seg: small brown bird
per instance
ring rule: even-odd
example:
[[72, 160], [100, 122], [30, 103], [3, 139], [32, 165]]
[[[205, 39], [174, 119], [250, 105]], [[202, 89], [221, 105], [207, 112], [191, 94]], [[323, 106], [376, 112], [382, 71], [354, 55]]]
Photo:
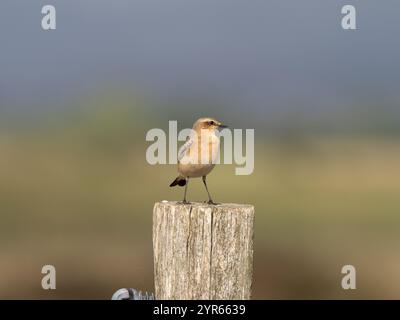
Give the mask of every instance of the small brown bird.
[[170, 185], [170, 187], [178, 186], [185, 186], [184, 198], [182, 203], [187, 203], [186, 196], [189, 179], [194, 178], [201, 177], [208, 195], [208, 204], [216, 204], [212, 199], [207, 186], [206, 177], [212, 170], [218, 157], [220, 141], [219, 136], [216, 134], [218, 129], [227, 127], [220, 122], [212, 118], [199, 118], [194, 124], [192, 134], [186, 142], [180, 149], [178, 155], [178, 169], [179, 175]]

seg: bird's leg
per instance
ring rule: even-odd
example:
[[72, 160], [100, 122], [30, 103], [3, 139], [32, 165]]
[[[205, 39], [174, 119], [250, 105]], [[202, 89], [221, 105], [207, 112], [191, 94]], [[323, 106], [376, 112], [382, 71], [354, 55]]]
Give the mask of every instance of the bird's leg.
[[189, 181], [189, 179], [187, 176], [186, 181], [184, 194], [184, 198], [182, 202], [183, 204], [187, 204], [188, 203], [186, 199], [187, 189]]
[[206, 180], [206, 176], [203, 176], [202, 179], [205, 186], [206, 190], [208, 194], [208, 197], [209, 199], [207, 203], [210, 204], [216, 205], [218, 203], [214, 203], [214, 201], [212, 199], [207, 186]]

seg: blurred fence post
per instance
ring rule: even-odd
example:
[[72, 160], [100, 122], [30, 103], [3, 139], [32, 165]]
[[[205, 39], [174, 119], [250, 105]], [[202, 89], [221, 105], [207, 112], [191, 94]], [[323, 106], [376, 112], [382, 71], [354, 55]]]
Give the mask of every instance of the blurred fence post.
[[155, 289], [155, 299], [250, 299], [252, 279], [253, 259], [254, 211], [253, 205], [231, 204], [211, 205], [200, 203], [182, 204], [164, 201], [155, 204], [153, 214], [153, 238]]

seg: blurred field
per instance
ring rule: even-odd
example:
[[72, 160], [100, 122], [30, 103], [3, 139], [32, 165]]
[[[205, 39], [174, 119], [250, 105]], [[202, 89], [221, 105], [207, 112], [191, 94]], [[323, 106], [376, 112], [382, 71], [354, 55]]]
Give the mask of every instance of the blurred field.
[[[145, 162], [145, 132], [157, 125], [167, 129], [168, 119], [157, 119], [148, 112], [146, 117], [135, 108], [87, 110], [82, 113], [37, 119], [23, 129], [4, 125], [0, 135], [0, 298], [109, 298], [117, 288], [130, 287], [153, 291], [151, 229], [152, 207], [155, 201], [181, 199], [183, 190], [167, 186], [177, 173], [175, 167], [167, 165], [151, 166]], [[273, 138], [256, 134], [255, 172], [250, 176], [234, 176], [234, 165], [218, 166], [209, 178], [210, 189], [216, 200], [222, 202], [253, 203], [256, 209], [256, 234], [254, 288], [254, 299], [304, 298], [400, 298], [400, 200], [400, 145], [397, 137], [380, 137], [369, 135], [301, 135], [288, 139], [277, 136]], [[341, 266], [352, 263], [357, 269], [357, 290], [349, 293], [340, 288]], [[52, 263], [57, 268], [57, 291], [41, 290], [41, 266]], [[200, 182], [196, 181], [190, 185], [189, 200], [204, 200], [206, 195]], [[192, 123], [179, 123], [188, 126]]]

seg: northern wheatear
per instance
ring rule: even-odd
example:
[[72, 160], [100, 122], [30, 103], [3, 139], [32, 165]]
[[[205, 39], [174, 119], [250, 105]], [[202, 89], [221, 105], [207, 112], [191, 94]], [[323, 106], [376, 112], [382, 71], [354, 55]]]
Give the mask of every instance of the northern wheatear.
[[177, 185], [185, 187], [183, 203], [187, 203], [186, 198], [187, 188], [190, 178], [194, 178], [201, 177], [208, 194], [208, 204], [215, 204], [212, 199], [207, 187], [206, 176], [211, 172], [215, 165], [219, 152], [220, 139], [217, 133], [217, 129], [227, 127], [220, 122], [212, 118], [200, 118], [194, 123], [192, 133], [187, 141], [180, 149], [178, 153], [178, 168], [179, 176], [169, 185], [172, 187]]

